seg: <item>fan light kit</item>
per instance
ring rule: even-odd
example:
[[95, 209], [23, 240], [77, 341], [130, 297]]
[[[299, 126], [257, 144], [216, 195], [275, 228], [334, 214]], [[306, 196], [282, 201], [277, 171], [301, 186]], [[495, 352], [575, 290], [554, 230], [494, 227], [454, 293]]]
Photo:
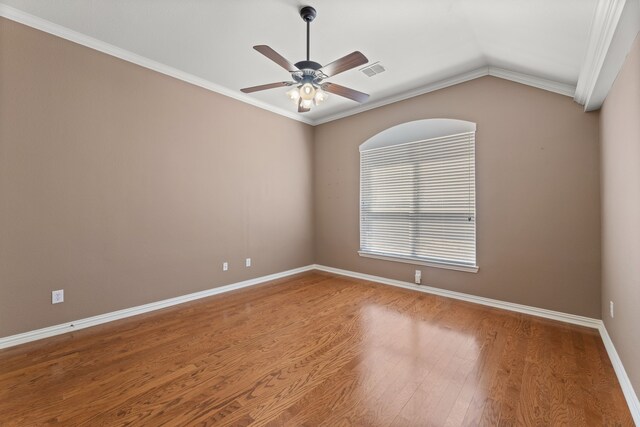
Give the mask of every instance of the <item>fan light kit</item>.
[[264, 45], [258, 45], [253, 48], [291, 73], [292, 81], [286, 81], [240, 89], [243, 93], [248, 93], [281, 87], [293, 86], [286, 94], [298, 107], [298, 112], [302, 113], [309, 111], [313, 105], [318, 105], [328, 98], [328, 93], [332, 93], [361, 103], [366, 101], [370, 95], [349, 88], [332, 83], [322, 81], [337, 74], [365, 64], [369, 61], [361, 52], [356, 51], [324, 66], [316, 62], [310, 60], [309, 50], [310, 44], [310, 24], [315, 18], [317, 14], [315, 9], [310, 6], [305, 6], [300, 11], [300, 15], [307, 25], [307, 59], [293, 64], [268, 46]]

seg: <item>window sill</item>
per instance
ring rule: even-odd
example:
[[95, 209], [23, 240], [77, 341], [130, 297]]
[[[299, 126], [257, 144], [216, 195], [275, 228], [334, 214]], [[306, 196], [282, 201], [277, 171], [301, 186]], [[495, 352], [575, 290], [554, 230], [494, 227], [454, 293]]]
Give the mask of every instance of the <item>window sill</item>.
[[375, 254], [358, 250], [358, 254], [362, 257], [391, 261], [399, 262], [417, 265], [454, 270], [473, 273], [477, 273], [480, 268], [477, 266], [467, 266], [455, 264], [442, 263], [425, 261], [408, 258], [393, 256]]

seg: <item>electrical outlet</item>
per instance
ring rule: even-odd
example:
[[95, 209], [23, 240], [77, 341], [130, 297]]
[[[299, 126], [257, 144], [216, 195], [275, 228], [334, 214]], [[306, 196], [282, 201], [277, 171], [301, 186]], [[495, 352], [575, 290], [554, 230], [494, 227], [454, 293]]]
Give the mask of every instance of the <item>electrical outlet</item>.
[[228, 262], [223, 262], [223, 263], [222, 267], [223, 271], [228, 271], [229, 267]]
[[613, 318], [614, 318], [614, 302], [612, 301], [610, 301], [610, 317]]
[[51, 294], [52, 300], [52, 304], [56, 304], [64, 302], [64, 290], [54, 290], [56, 291], [52, 291], [52, 296]]
[[245, 263], [245, 267], [251, 267], [251, 258], [246, 258]]
[[416, 284], [420, 284], [421, 282], [421, 271], [419, 270], [415, 270], [415, 282]]

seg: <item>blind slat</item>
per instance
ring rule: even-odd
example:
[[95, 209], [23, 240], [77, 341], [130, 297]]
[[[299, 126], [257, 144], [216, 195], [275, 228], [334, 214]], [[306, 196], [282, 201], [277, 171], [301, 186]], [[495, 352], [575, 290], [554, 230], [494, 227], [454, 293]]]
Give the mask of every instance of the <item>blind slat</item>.
[[475, 132], [379, 148], [361, 152], [361, 197], [360, 201], [361, 223], [361, 250], [366, 253], [415, 259], [419, 261], [432, 261], [475, 266]]

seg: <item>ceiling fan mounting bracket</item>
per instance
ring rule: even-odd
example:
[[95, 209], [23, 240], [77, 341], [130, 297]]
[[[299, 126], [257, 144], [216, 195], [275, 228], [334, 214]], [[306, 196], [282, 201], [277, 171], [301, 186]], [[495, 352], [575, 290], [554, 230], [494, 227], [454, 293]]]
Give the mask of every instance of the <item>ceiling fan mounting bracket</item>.
[[317, 15], [316, 9], [310, 6], [306, 6], [300, 9], [300, 15], [303, 20], [308, 23], [313, 21]]

